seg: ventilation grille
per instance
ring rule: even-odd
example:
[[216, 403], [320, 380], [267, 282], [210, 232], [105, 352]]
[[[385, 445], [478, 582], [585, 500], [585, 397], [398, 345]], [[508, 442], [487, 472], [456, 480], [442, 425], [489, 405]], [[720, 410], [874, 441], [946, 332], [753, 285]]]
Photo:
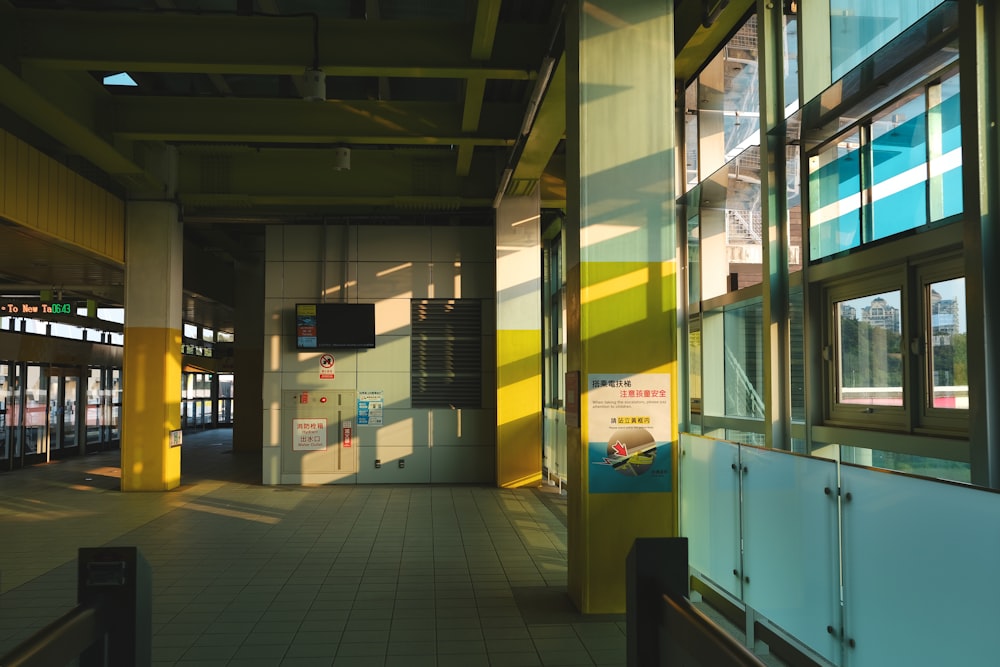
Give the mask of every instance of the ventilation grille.
[[411, 301], [411, 399], [413, 407], [442, 408], [482, 408], [482, 356], [481, 301], [473, 299], [416, 299]]

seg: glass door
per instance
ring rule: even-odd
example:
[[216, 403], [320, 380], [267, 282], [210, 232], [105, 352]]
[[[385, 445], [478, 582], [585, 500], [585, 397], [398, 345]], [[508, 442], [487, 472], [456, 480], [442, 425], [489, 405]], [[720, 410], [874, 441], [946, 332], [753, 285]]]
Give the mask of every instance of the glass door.
[[49, 369], [48, 392], [49, 405], [48, 416], [48, 438], [53, 455], [78, 454], [79, 436], [78, 415], [80, 380], [79, 370], [75, 368], [65, 368], [53, 367]]
[[61, 418], [60, 438], [61, 446], [64, 450], [70, 448], [78, 448], [80, 440], [79, 435], [79, 400], [80, 378], [78, 369], [72, 369], [72, 375], [67, 374], [60, 377], [60, 400]]
[[0, 362], [0, 471], [9, 471], [12, 467], [12, 442], [11, 429], [8, 415], [9, 397], [11, 384], [10, 371], [11, 364], [7, 362]]
[[48, 411], [48, 395], [49, 387], [45, 371], [40, 365], [19, 363], [16, 366], [15, 382], [12, 394], [12, 407], [17, 416], [17, 427], [14, 431], [13, 461], [14, 467], [36, 463], [44, 461], [48, 455], [49, 433], [47, 417]]
[[102, 386], [103, 368], [92, 367], [88, 369], [87, 385], [85, 398], [86, 402], [85, 434], [84, 443], [86, 453], [100, 451], [103, 447], [102, 399], [103, 395]]

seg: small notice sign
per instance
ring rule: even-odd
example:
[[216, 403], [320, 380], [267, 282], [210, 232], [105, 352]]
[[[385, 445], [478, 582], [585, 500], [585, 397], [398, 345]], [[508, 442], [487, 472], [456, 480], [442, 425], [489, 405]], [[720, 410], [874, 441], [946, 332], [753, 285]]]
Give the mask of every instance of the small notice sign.
[[357, 424], [360, 426], [379, 426], [383, 425], [383, 410], [384, 402], [382, 390], [363, 390], [358, 392], [357, 407]]
[[323, 451], [327, 449], [327, 420], [323, 418], [302, 418], [293, 420], [293, 450], [300, 451]]
[[335, 375], [334, 371], [335, 359], [333, 355], [328, 353], [323, 353], [319, 359], [319, 364], [320, 368], [319, 373], [320, 379], [334, 379]]

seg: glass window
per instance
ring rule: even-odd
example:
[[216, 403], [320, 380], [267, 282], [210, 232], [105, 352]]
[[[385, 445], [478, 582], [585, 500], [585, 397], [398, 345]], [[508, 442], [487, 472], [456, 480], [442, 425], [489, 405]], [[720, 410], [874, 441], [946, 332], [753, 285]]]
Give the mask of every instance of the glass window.
[[799, 106], [799, 99], [798, 80], [799, 76], [798, 53], [798, 20], [796, 15], [787, 13], [784, 17], [783, 46], [784, 58], [783, 62], [785, 117], [795, 112]]
[[802, 225], [800, 154], [798, 146], [787, 146], [786, 151], [786, 210], [787, 220], [788, 268], [790, 274], [802, 269], [802, 242], [803, 238]]
[[701, 300], [701, 291], [700, 287], [701, 279], [700, 246], [699, 240], [700, 228], [699, 215], [695, 212], [693, 216], [688, 219], [687, 226], [687, 238], [688, 292], [688, 301], [692, 309], [696, 308]]
[[698, 85], [694, 83], [687, 87], [685, 94], [685, 121], [684, 126], [686, 175], [685, 180], [686, 185], [685, 192], [689, 190], [699, 182], [698, 142], [699, 138], [698, 109]]
[[725, 416], [764, 419], [762, 352], [762, 327], [763, 310], [761, 301], [757, 300], [750, 303], [724, 309], [725, 367]]
[[872, 229], [870, 234], [865, 234], [864, 242], [886, 237], [927, 224], [926, 193], [927, 170], [926, 165], [927, 148], [925, 107], [926, 99], [922, 90], [901, 100], [874, 118], [871, 123], [872, 198]]
[[861, 245], [861, 155], [859, 134], [854, 132], [834, 145], [809, 158], [809, 178], [810, 214], [809, 226], [810, 258], [815, 260]]
[[838, 316], [837, 343], [838, 347], [837, 402], [841, 404], [860, 405], [903, 406], [903, 375], [900, 308], [901, 292], [897, 290], [837, 302], [833, 305]]
[[201, 337], [202, 341], [207, 342], [215, 342], [214, 334], [214, 330], [209, 328], [203, 328]]
[[689, 326], [688, 343], [688, 361], [690, 412], [692, 416], [692, 421], [699, 421], [698, 417], [702, 411], [702, 348], [700, 324], [699, 318], [692, 318]]
[[843, 461], [911, 474], [964, 483], [971, 483], [971, 469], [969, 463], [890, 451], [877, 450], [841, 445], [841, 449]]
[[832, 79], [837, 80], [940, 4], [944, 0], [830, 0], [830, 34]]
[[968, 380], [967, 333], [965, 310], [965, 281], [963, 277], [928, 284], [926, 296], [929, 319], [926, 323], [927, 327], [931, 388], [930, 407], [950, 409], [968, 409]]
[[197, 340], [198, 336], [198, 329], [196, 325], [188, 323], [183, 323], [183, 336], [184, 338]]
[[698, 135], [699, 141], [698, 164], [702, 179], [714, 171], [750, 146], [759, 144], [759, 104], [757, 30], [757, 17], [753, 15], [738, 30], [699, 74], [697, 84]]
[[928, 87], [928, 129], [930, 185], [930, 221], [935, 221], [961, 213], [963, 209], [961, 136], [959, 78], [956, 72], [940, 83]]
[[791, 410], [791, 418], [793, 422], [805, 422], [805, 364], [803, 290], [800, 286], [789, 291], [789, 308], [790, 328], [789, 337], [790, 373], [789, 382]]

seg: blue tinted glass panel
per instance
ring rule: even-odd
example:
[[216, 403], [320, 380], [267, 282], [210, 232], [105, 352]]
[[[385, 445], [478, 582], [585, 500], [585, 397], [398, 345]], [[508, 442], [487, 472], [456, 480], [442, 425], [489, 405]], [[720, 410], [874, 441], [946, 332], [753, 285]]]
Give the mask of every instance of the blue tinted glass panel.
[[872, 225], [871, 240], [880, 239], [927, 223], [927, 151], [925, 97], [921, 94], [892, 107], [872, 121]]
[[941, 4], [943, 0], [830, 0], [831, 69], [833, 81], [839, 79], [934, 8]]
[[816, 260], [861, 245], [861, 232], [860, 152], [858, 138], [856, 134], [810, 158], [809, 164], [810, 172], [809, 177], [810, 209], [809, 228], [810, 258]]
[[934, 221], [961, 213], [963, 209], [961, 137], [959, 78], [957, 73], [937, 86], [930, 89], [931, 99], [940, 98], [940, 103], [931, 104], [928, 112], [929, 124], [931, 195], [931, 213], [930, 220]]

